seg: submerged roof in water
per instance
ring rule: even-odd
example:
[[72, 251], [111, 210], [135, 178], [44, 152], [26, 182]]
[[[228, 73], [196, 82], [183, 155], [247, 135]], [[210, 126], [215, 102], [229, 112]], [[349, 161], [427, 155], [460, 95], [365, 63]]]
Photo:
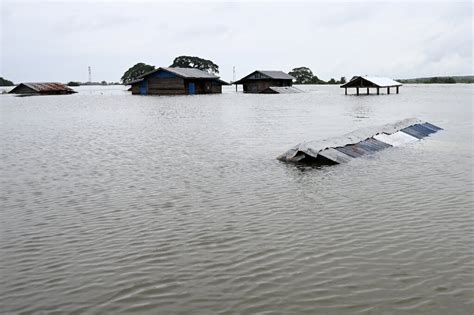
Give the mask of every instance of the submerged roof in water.
[[442, 129], [429, 123], [417, 119], [411, 118], [394, 123], [381, 126], [363, 128], [341, 136], [317, 141], [304, 142], [297, 145], [278, 157], [279, 160], [290, 162], [319, 162], [323, 164], [331, 163], [335, 164], [347, 162], [354, 158], [373, 153], [389, 147], [401, 145], [407, 143], [414, 142]]
[[268, 87], [268, 88], [262, 91], [261, 93], [278, 94], [288, 94], [303, 93], [305, 92], [295, 87]]
[[75, 93], [75, 91], [64, 84], [55, 82], [37, 82], [35, 83], [31, 82], [29, 83], [21, 83], [16, 87], [9, 92], [10, 93], [14, 94], [16, 93], [16, 89], [22, 86], [25, 86], [29, 88], [38, 93], [60, 92]]

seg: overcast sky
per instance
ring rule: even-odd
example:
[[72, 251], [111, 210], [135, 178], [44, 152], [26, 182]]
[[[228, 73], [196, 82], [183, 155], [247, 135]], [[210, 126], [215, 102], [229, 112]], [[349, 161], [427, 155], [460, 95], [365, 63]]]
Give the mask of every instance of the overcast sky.
[[237, 79], [256, 69], [289, 71], [297, 66], [308, 66], [319, 78], [326, 79], [364, 74], [402, 78], [442, 75], [464, 75], [473, 73], [472, 58], [472, 1], [422, 2], [340, 2], [197, 2], [82, 1], [68, 2], [1, 0], [1, 56], [0, 75], [15, 82], [42, 81], [88, 81], [87, 67], [91, 65], [93, 81], [118, 81], [125, 70], [140, 61], [157, 66], [169, 66], [177, 55], [191, 55], [209, 59], [219, 65], [221, 78], [232, 81], [232, 69], [235, 65]]

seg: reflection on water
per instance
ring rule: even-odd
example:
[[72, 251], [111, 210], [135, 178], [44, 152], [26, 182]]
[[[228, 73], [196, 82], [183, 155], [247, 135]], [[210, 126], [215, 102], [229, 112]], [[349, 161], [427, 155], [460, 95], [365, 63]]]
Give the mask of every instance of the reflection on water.
[[[472, 123], [471, 88], [466, 85], [403, 86], [400, 94], [363, 97], [344, 96], [337, 87], [304, 87], [309, 93], [286, 95], [236, 95], [230, 87], [225, 94], [182, 97], [145, 97], [128, 95], [121, 87], [83, 88], [75, 95], [20, 98], [1, 95], [1, 167], [2, 203], [0, 253], [0, 305], [2, 313], [38, 312], [91, 313], [266, 313], [422, 313], [473, 313], [472, 190]], [[446, 129], [422, 141], [340, 165], [319, 167], [283, 164], [274, 158], [298, 142], [340, 135], [362, 127], [392, 122], [409, 117], [419, 117]]]

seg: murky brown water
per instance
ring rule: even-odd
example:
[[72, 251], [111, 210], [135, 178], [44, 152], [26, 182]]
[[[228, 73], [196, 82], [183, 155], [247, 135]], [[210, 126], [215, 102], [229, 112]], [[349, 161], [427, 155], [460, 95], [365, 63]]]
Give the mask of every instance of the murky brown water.
[[[399, 95], [348, 97], [337, 87], [305, 87], [309, 93], [290, 95], [246, 95], [232, 93], [232, 88], [222, 95], [179, 97], [133, 97], [119, 88], [81, 88], [78, 95], [17, 98], [1, 95], [1, 170], [0, 313], [50, 313], [255, 314], [380, 314], [470, 314], [474, 311], [473, 188], [473, 138], [472, 85], [437, 86], [403, 86]], [[345, 165], [316, 168], [283, 164], [274, 158], [299, 142], [339, 135], [361, 127], [393, 122], [408, 117], [419, 117], [446, 129], [418, 143], [399, 148], [391, 148], [368, 158], [362, 158]]]

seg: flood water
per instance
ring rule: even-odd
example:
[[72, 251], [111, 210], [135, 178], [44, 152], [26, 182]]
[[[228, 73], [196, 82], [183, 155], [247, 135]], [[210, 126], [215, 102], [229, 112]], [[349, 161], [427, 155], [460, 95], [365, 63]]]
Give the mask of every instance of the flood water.
[[[403, 85], [399, 95], [346, 96], [337, 86], [303, 86], [307, 93], [280, 95], [245, 95], [228, 86], [222, 95], [180, 96], [172, 97], [132, 96], [121, 87], [80, 87], [76, 95], [29, 97], [0, 96], [1, 122], [0, 312], [4, 314], [55, 313], [244, 314], [470, 314], [474, 312], [473, 119], [473, 85]], [[394, 122], [411, 116], [422, 119], [446, 129], [418, 142], [386, 151], [342, 165], [319, 167], [291, 165], [280, 162], [275, 158], [299, 142], [337, 136], [362, 127]]]

